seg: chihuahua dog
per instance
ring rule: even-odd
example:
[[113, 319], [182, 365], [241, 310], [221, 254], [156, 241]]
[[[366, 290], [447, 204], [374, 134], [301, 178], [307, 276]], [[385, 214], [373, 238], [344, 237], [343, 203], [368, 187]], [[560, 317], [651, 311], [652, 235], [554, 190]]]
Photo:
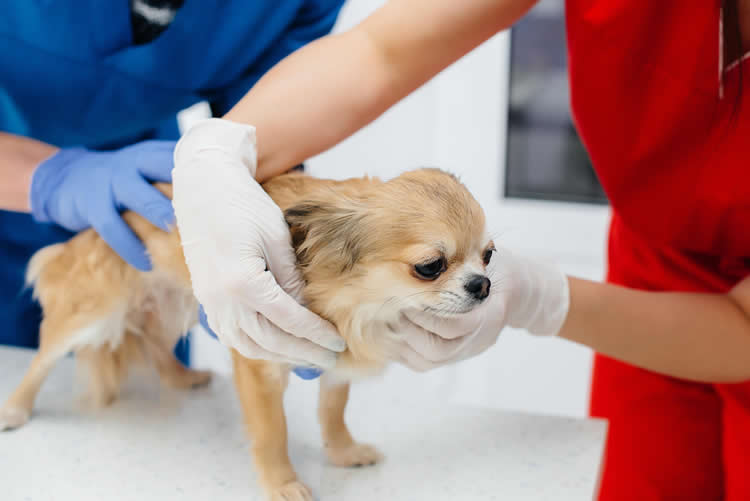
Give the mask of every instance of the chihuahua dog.
[[[435, 169], [421, 169], [403, 174], [387, 182], [364, 177], [342, 181], [321, 180], [292, 172], [266, 182], [263, 187], [284, 212], [305, 286], [303, 294], [306, 306], [334, 324], [347, 343], [347, 350], [339, 356], [337, 367], [321, 376], [318, 411], [325, 450], [330, 462], [341, 467], [375, 464], [382, 456], [374, 447], [354, 441], [343, 418], [351, 380], [380, 372], [393, 357], [402, 343], [397, 327], [407, 310], [423, 310], [444, 317], [471, 311], [489, 297], [491, 285], [486, 270], [495, 248], [486, 234], [483, 210], [465, 187], [454, 176]], [[164, 233], [133, 212], [126, 212], [123, 216], [147, 247], [154, 266], [151, 272], [141, 272], [129, 266], [90, 229], [63, 243], [42, 249], [29, 261], [28, 278], [44, 310], [39, 350], [22, 382], [0, 411], [0, 429], [21, 426], [29, 419], [36, 393], [54, 362], [70, 351], [91, 371], [89, 392], [100, 406], [112, 403], [130, 366], [138, 360], [154, 365], [165, 383], [182, 389], [207, 384], [211, 374], [184, 368], [171, 352], [180, 335], [197, 322], [197, 308], [177, 231]], [[253, 441], [251, 448], [260, 482], [269, 499], [312, 500], [310, 489], [299, 481], [289, 461], [283, 399], [290, 367], [279, 363], [247, 359], [232, 350], [234, 378], [246, 424]], [[156, 185], [166, 195], [171, 197], [171, 185]]]

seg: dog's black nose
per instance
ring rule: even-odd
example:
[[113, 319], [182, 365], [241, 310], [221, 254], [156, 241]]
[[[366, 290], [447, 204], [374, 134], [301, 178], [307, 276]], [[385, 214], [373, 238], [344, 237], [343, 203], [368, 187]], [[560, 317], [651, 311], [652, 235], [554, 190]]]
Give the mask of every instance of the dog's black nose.
[[484, 300], [489, 294], [491, 282], [486, 276], [480, 275], [473, 275], [465, 284], [465, 290], [474, 297], [479, 300]]

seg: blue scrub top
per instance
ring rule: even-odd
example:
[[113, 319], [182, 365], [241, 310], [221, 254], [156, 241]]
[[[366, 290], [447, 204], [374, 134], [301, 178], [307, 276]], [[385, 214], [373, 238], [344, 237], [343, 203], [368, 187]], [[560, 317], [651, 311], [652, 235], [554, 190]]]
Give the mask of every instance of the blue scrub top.
[[[37, 139], [60, 147], [81, 146], [97, 149], [112, 149], [150, 138], [177, 139], [176, 112], [200, 101], [208, 101], [216, 114], [223, 114], [236, 103], [268, 69], [288, 54], [331, 30], [344, 0], [186, 0], [167, 29], [151, 42], [136, 46], [132, 41], [129, 0], [71, 0], [58, 2], [27, 0], [4, 3], [0, 17], [0, 130]], [[41, 313], [23, 284], [24, 269], [30, 256], [42, 246], [68, 239], [72, 235], [58, 226], [34, 223], [29, 215], [0, 211], [0, 344], [36, 347]]]

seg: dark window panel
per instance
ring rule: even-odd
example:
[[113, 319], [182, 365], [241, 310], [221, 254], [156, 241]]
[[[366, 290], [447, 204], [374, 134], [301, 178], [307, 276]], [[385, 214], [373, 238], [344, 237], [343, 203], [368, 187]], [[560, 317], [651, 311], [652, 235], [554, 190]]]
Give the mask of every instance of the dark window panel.
[[553, 0], [541, 2], [524, 18], [515, 25], [511, 32], [511, 64], [505, 190], [505, 197], [607, 204], [607, 199], [595, 174], [587, 154], [573, 125], [570, 112], [564, 10], [562, 1]]

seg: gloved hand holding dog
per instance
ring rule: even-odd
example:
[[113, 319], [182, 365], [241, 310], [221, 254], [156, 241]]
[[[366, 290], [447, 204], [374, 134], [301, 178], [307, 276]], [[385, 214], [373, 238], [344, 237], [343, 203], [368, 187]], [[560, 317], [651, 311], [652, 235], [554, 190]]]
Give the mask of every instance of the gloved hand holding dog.
[[473, 311], [450, 318], [439, 317], [423, 312], [406, 313], [406, 318], [399, 327], [405, 341], [397, 355], [400, 361], [415, 370], [423, 371], [476, 356], [494, 344], [503, 328], [507, 326], [526, 330], [532, 334], [546, 336], [558, 334], [566, 318], [569, 306], [569, 289], [567, 277], [554, 266], [515, 254], [507, 249], [499, 248], [489, 265], [492, 269], [488, 270], [494, 282], [488, 300]]
[[175, 149], [173, 179], [173, 203], [186, 261], [196, 297], [203, 307], [208, 325], [222, 342], [249, 358], [288, 362], [298, 366], [314, 365], [323, 368], [332, 367], [336, 361], [336, 353], [345, 350], [345, 343], [333, 326], [298, 303], [303, 284], [295, 265], [296, 258], [290, 243], [289, 231], [281, 210], [254, 179], [256, 168], [255, 131], [253, 127], [218, 119], [210, 119], [198, 124], [185, 134]]
[[[296, 266], [288, 228], [281, 211], [254, 178], [257, 165], [254, 127], [212, 118], [197, 125], [180, 140], [175, 151], [173, 176], [175, 212], [196, 297], [204, 307], [206, 322], [222, 342], [248, 357], [287, 362], [300, 366], [332, 367], [336, 361], [336, 353], [345, 350], [345, 344], [333, 326], [298, 303], [303, 284]], [[557, 269], [502, 250], [492, 260], [494, 283], [488, 302], [469, 313], [449, 318], [432, 316], [423, 312], [406, 312], [402, 322], [395, 328], [404, 341], [392, 358], [416, 370], [425, 370], [475, 356], [494, 344], [501, 330], [507, 325], [543, 335], [557, 334], [565, 318], [568, 307], [568, 285], [566, 277]]]
[[119, 215], [121, 210], [132, 210], [167, 232], [174, 219], [172, 207], [168, 199], [149, 183], [154, 182], [170, 182], [175, 141], [145, 141], [114, 151], [94, 151], [84, 148], [63, 148], [41, 163], [33, 172], [30, 194], [30, 203], [34, 219], [39, 222], [52, 222], [72, 231], [79, 231], [91, 227], [124, 259], [133, 266], [143, 271], [151, 269], [150, 260], [142, 243]]

